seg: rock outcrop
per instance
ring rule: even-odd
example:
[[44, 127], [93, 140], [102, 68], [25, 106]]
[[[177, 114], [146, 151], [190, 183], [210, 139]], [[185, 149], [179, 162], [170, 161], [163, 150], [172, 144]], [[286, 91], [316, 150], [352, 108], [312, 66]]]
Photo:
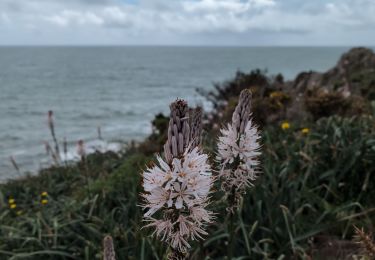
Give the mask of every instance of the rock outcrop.
[[[300, 93], [306, 90], [312, 90], [318, 87], [324, 88], [330, 91], [343, 90], [356, 94], [362, 94], [359, 89], [364, 88], [371, 87], [375, 88], [375, 53], [370, 49], [361, 47], [351, 49], [350, 51], [342, 55], [335, 67], [324, 73], [312, 72], [303, 72], [298, 75], [294, 81], [287, 83]], [[373, 80], [363, 82], [360, 80], [366, 78]], [[360, 83], [364, 84], [367, 86], [360, 85]]]
[[287, 111], [287, 118], [296, 117], [303, 118], [308, 116], [312, 116], [316, 119], [333, 114], [340, 114], [353, 115], [370, 111], [368, 100], [375, 100], [375, 53], [370, 49], [361, 47], [351, 49], [350, 51], [342, 55], [337, 64], [331, 69], [324, 73], [314, 72], [313, 71], [300, 73], [294, 80], [285, 83], [285, 89], [292, 95], [292, 101]]
[[236, 99], [243, 88], [250, 88], [253, 94], [253, 114], [260, 121], [256, 122], [261, 125], [290, 119], [303, 121], [310, 119], [317, 119], [335, 114], [347, 116], [370, 113], [372, 109], [370, 104], [375, 98], [375, 53], [370, 49], [361, 47], [352, 49], [343, 55], [333, 68], [323, 73], [311, 71], [300, 73], [294, 80], [284, 81], [281, 74], [274, 77], [268, 77], [263, 71], [257, 70], [246, 73], [238, 72], [234, 79], [214, 86], [216, 90], [206, 93], [201, 91], [213, 105], [214, 109], [219, 112], [211, 115], [210, 121], [219, 122], [227, 119], [224, 117], [231, 115], [235, 105]]

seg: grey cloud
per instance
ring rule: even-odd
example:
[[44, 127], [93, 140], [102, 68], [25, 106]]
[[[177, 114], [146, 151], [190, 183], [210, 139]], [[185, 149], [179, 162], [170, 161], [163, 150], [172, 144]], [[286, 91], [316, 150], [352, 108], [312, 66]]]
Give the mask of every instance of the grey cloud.
[[[167, 44], [180, 41], [191, 43], [205, 41], [212, 36], [212, 43], [232, 42], [226, 36], [236, 41], [241, 38], [247, 38], [253, 35], [261, 35], [259, 41], [283, 42], [287, 41], [302, 42], [304, 38], [309, 38], [311, 42], [329, 43], [334, 40], [334, 36], [347, 34], [356, 35], [363, 37], [364, 33], [359, 33], [360, 29], [374, 35], [375, 21], [375, 2], [371, 0], [358, 0], [354, 3], [349, 0], [332, 0], [328, 1], [320, 0], [311, 1], [289, 0], [139, 0], [135, 3], [129, 4], [122, 0], [0, 0], [0, 21], [4, 20], [1, 16], [2, 10], [7, 16], [10, 26], [13, 24], [13, 32], [7, 34], [17, 40], [20, 34], [30, 35], [26, 32], [36, 30], [42, 35], [40, 39], [48, 39], [54, 36], [56, 40], [66, 39], [72, 41], [85, 41], [99, 42], [95, 34], [106, 36], [109, 41], [134, 43], [138, 39], [141, 43], [145, 41], [151, 44], [155, 42]], [[86, 35], [89, 31], [93, 37], [78, 39], [80, 35]], [[368, 41], [375, 40], [373, 36], [369, 37]], [[57, 29], [59, 33], [58, 37], [54, 33]], [[78, 34], [78, 38], [70, 36]]]
[[3, 0], [3, 2], [0, 2], [0, 10], [4, 11], [5, 12], [20, 12], [24, 10], [23, 5], [19, 2], [15, 1]]

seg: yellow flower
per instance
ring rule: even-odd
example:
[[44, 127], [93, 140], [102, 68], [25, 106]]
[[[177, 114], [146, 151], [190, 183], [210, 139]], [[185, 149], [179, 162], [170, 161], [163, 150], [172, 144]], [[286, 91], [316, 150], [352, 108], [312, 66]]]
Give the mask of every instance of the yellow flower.
[[44, 199], [40, 202], [44, 205], [46, 205], [48, 202], [48, 200], [46, 199]]
[[9, 205], [10, 204], [14, 204], [15, 202], [15, 200], [11, 198], [11, 199], [8, 200]]
[[12, 209], [15, 209], [17, 206], [14, 202], [12, 205], [11, 203], [9, 207]]
[[310, 131], [310, 129], [308, 128], [304, 128], [301, 130], [302, 134], [308, 134]]
[[272, 98], [276, 98], [282, 96], [282, 92], [276, 91], [274, 91], [270, 93], [269, 97]]
[[16, 212], [16, 215], [20, 216], [20, 214], [21, 216], [23, 212], [24, 211], [20, 210]]
[[290, 124], [288, 122], [284, 122], [281, 124], [281, 128], [284, 130], [289, 129], [290, 128]]
[[41, 193], [41, 196], [48, 196], [48, 193], [45, 191]]

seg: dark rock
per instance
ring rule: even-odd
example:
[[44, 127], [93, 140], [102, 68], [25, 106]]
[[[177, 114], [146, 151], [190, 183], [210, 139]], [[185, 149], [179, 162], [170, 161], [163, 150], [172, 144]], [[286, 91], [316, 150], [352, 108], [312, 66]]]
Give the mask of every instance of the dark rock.
[[308, 118], [310, 113], [316, 119], [334, 114], [351, 115], [369, 112], [369, 106], [365, 103], [369, 100], [375, 100], [375, 54], [371, 49], [359, 47], [361, 48], [354, 48], [342, 55], [335, 67], [324, 73], [310, 71], [301, 73], [292, 81], [287, 82], [285, 87], [291, 94], [293, 100], [287, 110], [287, 118], [298, 118], [300, 119]]
[[359, 94], [358, 89], [358, 84], [353, 84], [353, 77], [360, 73], [363, 77], [362, 78], [370, 77], [373, 78], [375, 73], [375, 53], [370, 49], [361, 47], [351, 49], [350, 51], [342, 55], [335, 67], [324, 73], [312, 72], [314, 71], [300, 73], [293, 82], [287, 82], [290, 85], [300, 93], [308, 89], [312, 90], [318, 87], [325, 88], [331, 91], [337, 90], [345, 88], [352, 93]]

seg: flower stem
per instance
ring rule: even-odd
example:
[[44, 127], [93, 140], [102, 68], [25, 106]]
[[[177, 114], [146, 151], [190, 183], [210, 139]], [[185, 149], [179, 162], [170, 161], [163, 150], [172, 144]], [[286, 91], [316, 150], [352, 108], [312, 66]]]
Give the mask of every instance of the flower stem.
[[234, 225], [234, 212], [229, 212], [229, 229], [228, 227], [229, 235], [229, 245], [228, 249], [229, 249], [228, 255], [228, 259], [232, 259], [233, 257], [234, 239], [235, 228]]
[[229, 249], [228, 255], [228, 259], [232, 259], [233, 257], [234, 242], [235, 236], [234, 238], [235, 228], [234, 224], [236, 211], [235, 210], [232, 206], [233, 204], [234, 206], [236, 202], [237, 204], [236, 197], [236, 192], [235, 187], [232, 187], [231, 190], [229, 200], [228, 199], [230, 207], [227, 208], [228, 212], [228, 217], [229, 225], [228, 223], [229, 241], [229, 245], [228, 249]]

